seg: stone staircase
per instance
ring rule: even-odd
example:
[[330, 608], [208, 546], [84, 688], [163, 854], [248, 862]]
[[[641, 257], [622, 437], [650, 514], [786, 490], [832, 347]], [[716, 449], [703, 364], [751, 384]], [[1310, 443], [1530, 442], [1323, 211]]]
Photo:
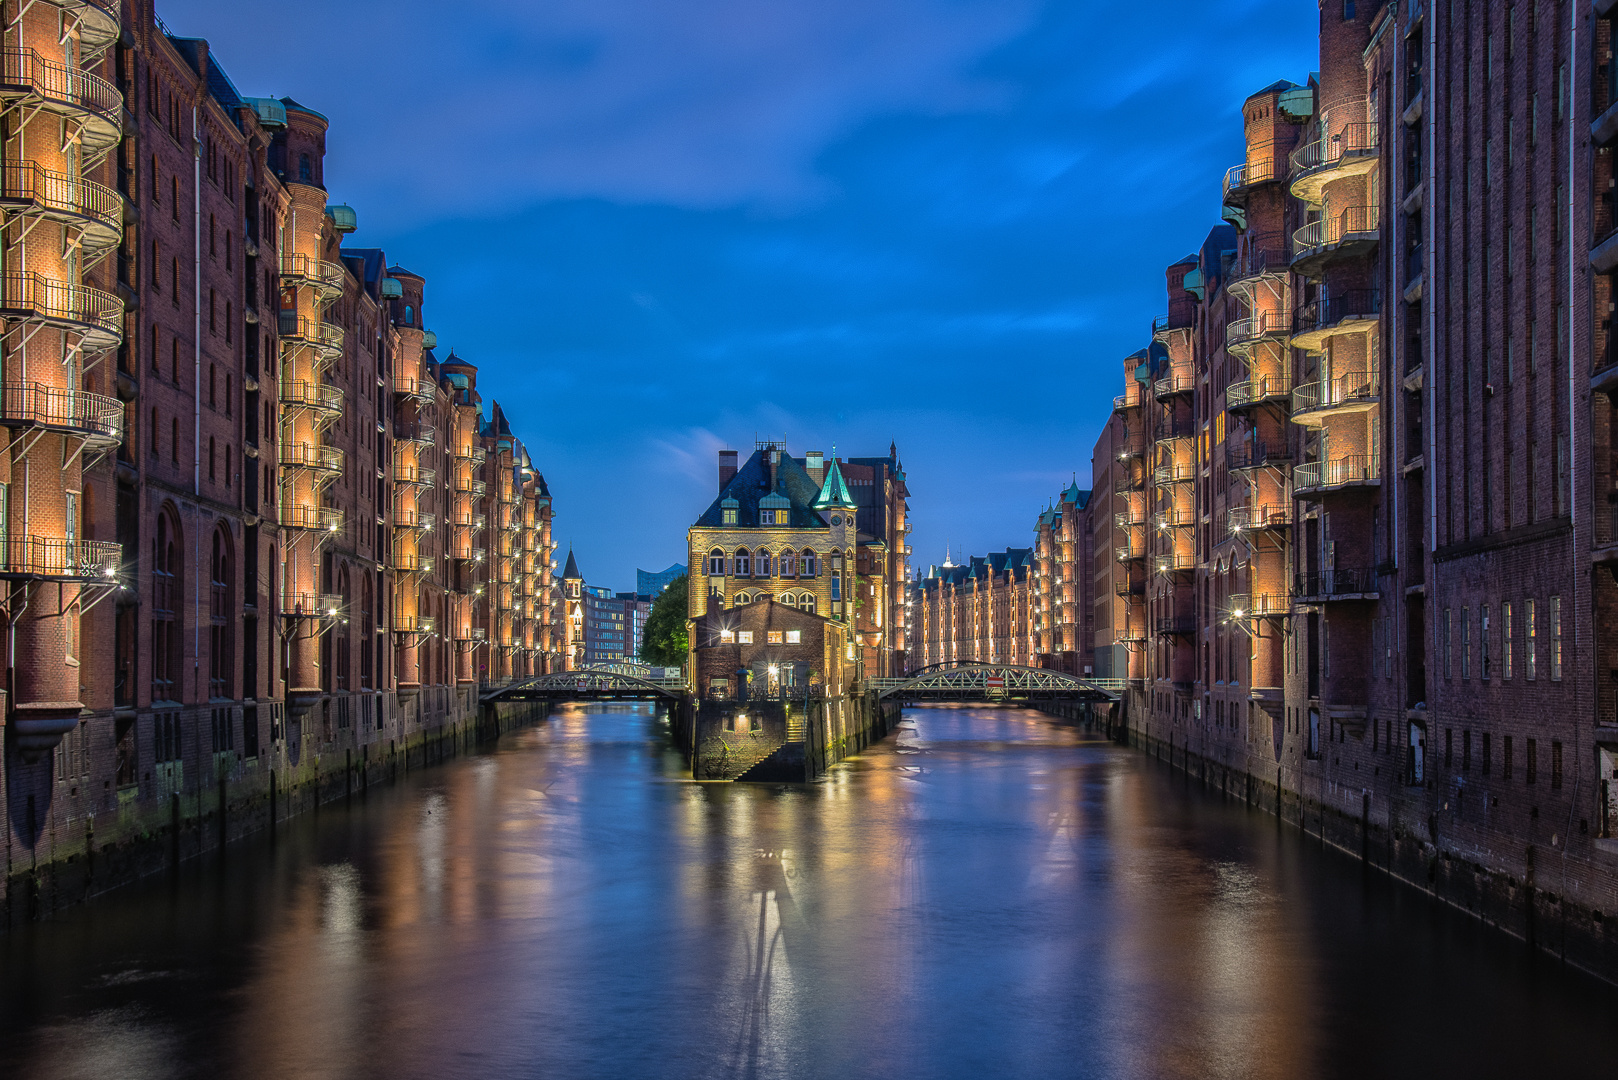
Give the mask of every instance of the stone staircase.
[[737, 782], [757, 782], [800, 783], [805, 780], [805, 774], [803, 753], [804, 748], [801, 742], [789, 742], [777, 746], [772, 752], [752, 765], [748, 770], [735, 778]]
[[717, 736], [705, 740], [698, 753], [702, 780], [736, 780], [774, 753], [782, 744], [778, 741], [754, 733], [722, 732]]

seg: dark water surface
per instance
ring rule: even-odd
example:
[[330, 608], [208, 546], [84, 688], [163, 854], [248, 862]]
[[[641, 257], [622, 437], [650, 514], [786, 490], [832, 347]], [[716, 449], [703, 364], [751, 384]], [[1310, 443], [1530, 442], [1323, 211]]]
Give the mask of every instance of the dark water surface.
[[1381, 879], [1127, 751], [1020, 710], [917, 708], [898, 735], [807, 788], [689, 783], [650, 712], [572, 708], [488, 751], [324, 810], [264, 841], [0, 939], [0, 1078], [18, 1078], [886, 1077], [1618, 1077], [1618, 1008], [1614, 994]]

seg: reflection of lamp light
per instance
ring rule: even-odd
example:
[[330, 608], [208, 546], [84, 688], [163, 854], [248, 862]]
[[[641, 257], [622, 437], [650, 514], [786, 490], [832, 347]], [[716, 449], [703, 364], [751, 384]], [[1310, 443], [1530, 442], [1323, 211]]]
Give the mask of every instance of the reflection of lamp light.
[[768, 674], [773, 677], [778, 674], [778, 667], [775, 665], [770, 665], [768, 669]]

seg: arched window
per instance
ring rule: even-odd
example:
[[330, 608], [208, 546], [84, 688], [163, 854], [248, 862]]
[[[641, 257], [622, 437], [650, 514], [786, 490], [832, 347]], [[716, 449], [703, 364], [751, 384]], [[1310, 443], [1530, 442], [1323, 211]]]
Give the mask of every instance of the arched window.
[[360, 676], [362, 689], [371, 689], [373, 685], [372, 640], [375, 631], [372, 580], [370, 574], [365, 574], [362, 579], [361, 610], [361, 669]]
[[797, 603], [797, 599], [795, 594], [788, 592], [781, 597], [781, 602], [789, 606], [796, 607]]
[[800, 595], [798, 607], [803, 611], [810, 614], [816, 614], [816, 601], [815, 596], [811, 593], [805, 592]]
[[707, 573], [711, 576], [723, 576], [725, 571], [724, 565], [725, 561], [724, 554], [721, 549], [716, 548], [709, 551]]
[[210, 568], [210, 655], [209, 660], [210, 698], [232, 698], [232, 677], [234, 665], [232, 611], [234, 606], [232, 592], [231, 542], [227, 527], [221, 525], [213, 533]]
[[748, 604], [752, 602], [752, 597], [750, 593], [744, 592], [739, 592], [734, 599], [733, 606], [740, 606]]
[[403, 325], [409, 326], [413, 325], [413, 306], [406, 304], [403, 310]]
[[214, 435], [209, 437], [208, 464], [208, 472], [210, 481], [216, 480], [216, 444]]
[[751, 576], [751, 561], [748, 550], [744, 548], [738, 548], [735, 554], [734, 572], [736, 576], [741, 577]]
[[300, 183], [312, 183], [312, 171], [311, 160], [307, 154], [301, 154], [299, 158], [298, 174]]
[[802, 564], [800, 576], [810, 578], [816, 577], [818, 570], [816, 553], [812, 550], [806, 548], [802, 555]]
[[152, 648], [151, 696], [154, 701], [177, 701], [177, 682], [180, 652], [179, 629], [176, 613], [182, 605], [182, 578], [180, 564], [181, 545], [178, 525], [166, 507], [159, 515], [153, 542], [151, 566], [152, 592], [151, 644]]
[[766, 550], [761, 549], [755, 554], [754, 565], [754, 576], [763, 577], [769, 577], [771, 570], [771, 554]]
[[781, 577], [796, 577], [797, 557], [795, 553], [788, 551], [780, 555], [778, 571]]

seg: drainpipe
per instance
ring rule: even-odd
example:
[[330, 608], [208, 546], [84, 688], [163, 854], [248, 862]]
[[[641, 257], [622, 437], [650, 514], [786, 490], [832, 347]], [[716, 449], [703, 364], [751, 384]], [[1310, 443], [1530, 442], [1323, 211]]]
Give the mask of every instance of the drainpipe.
[[[200, 199], [201, 161], [198, 108], [193, 105], [194, 270], [194, 357], [193, 440], [194, 444], [193, 483], [194, 495], [200, 499], [200, 389], [201, 367], [201, 296], [202, 292], [200, 246], [201, 203]], [[200, 697], [200, 633], [202, 600], [200, 558], [200, 522], [193, 530], [193, 574], [195, 583], [194, 596], [193, 692]]]

